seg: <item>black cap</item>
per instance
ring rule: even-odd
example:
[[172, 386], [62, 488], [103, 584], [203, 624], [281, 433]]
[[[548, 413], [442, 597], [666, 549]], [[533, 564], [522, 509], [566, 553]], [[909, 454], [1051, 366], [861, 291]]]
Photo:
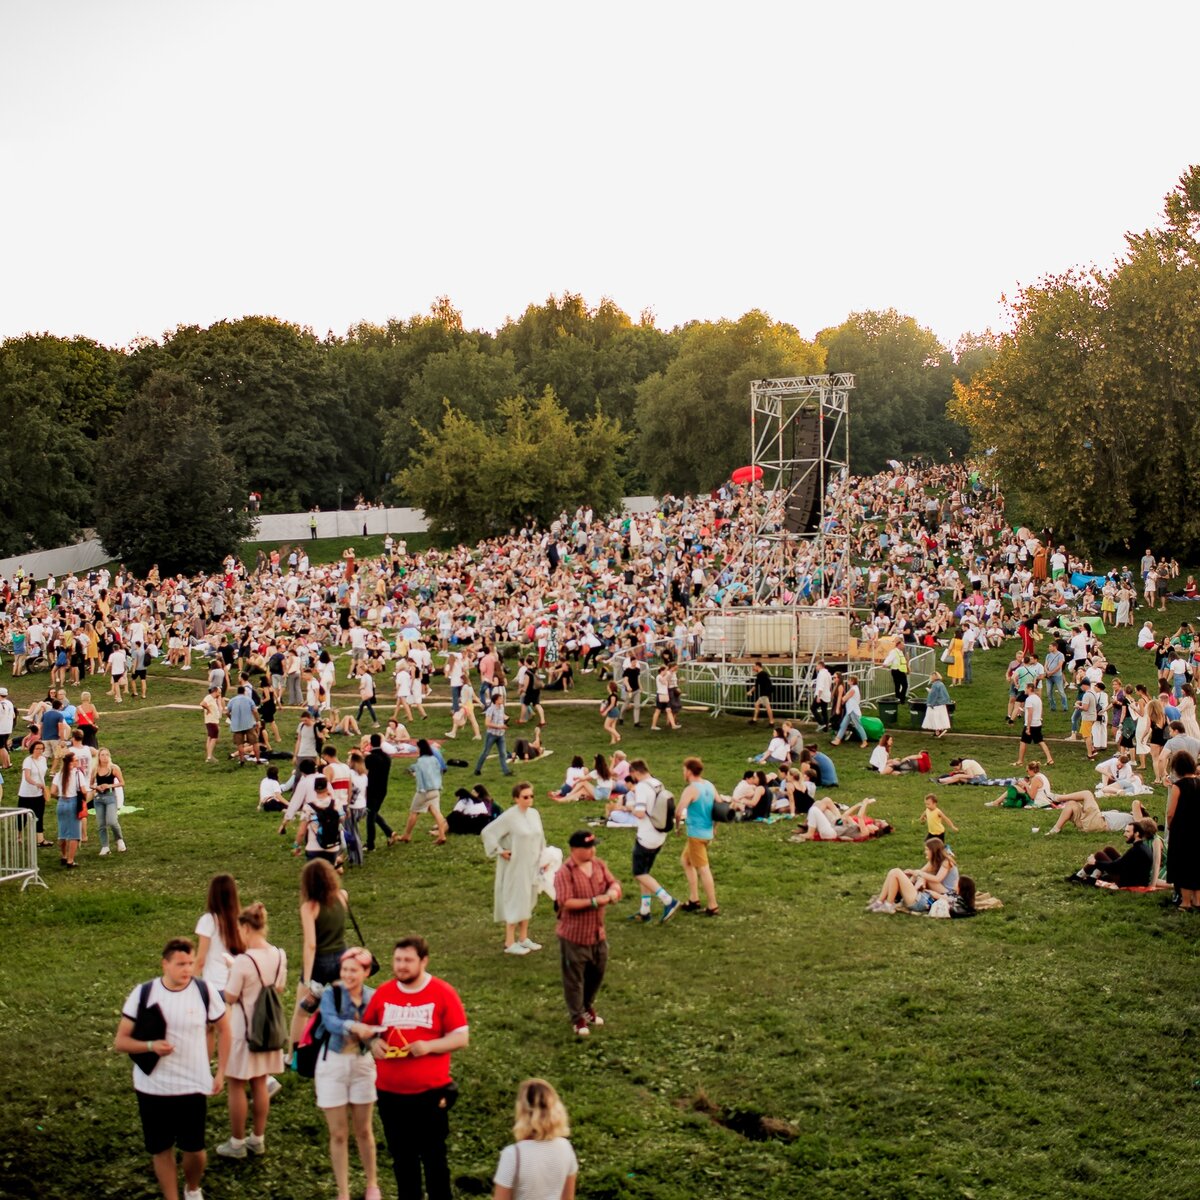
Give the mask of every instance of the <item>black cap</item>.
[[598, 840], [593, 832], [585, 830], [575, 831], [570, 837], [568, 843], [570, 848], [593, 848], [596, 844]]

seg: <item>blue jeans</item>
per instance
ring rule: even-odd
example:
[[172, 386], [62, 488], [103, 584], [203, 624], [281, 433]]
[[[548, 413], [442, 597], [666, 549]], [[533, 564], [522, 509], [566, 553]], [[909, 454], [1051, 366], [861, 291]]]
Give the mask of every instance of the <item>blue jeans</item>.
[[1047, 676], [1047, 687], [1050, 712], [1058, 711], [1054, 700], [1057, 695], [1062, 701], [1062, 711], [1067, 712], [1069, 708], [1065, 691], [1062, 672]]
[[964, 677], [963, 683], [970, 684], [973, 682], [972, 671], [972, 662], [974, 651], [963, 651]]
[[456, 713], [459, 709], [461, 705], [461, 701], [462, 685], [451, 686], [450, 691], [451, 697], [452, 713]]
[[507, 776], [513, 773], [508, 769], [508, 759], [504, 733], [498, 734], [488, 731], [485, 736], [483, 748], [475, 766], [475, 773], [479, 774], [489, 753], [493, 746], [497, 746], [502, 773]]
[[110, 838], [113, 842], [124, 839], [118, 820], [117, 813], [118, 805], [116, 797], [110, 793], [97, 793], [94, 798], [94, 809], [97, 815], [100, 845], [104, 847], [109, 846]]
[[839, 742], [843, 740], [849, 727], [853, 726], [855, 731], [863, 743], [867, 743], [868, 739], [858, 714], [848, 710], [844, 715], [836, 737]]

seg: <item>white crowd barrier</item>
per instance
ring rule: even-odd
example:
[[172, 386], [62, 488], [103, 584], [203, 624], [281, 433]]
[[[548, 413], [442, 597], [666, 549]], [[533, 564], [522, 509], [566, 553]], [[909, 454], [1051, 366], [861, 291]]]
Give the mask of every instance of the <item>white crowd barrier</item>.
[[22, 892], [31, 882], [48, 887], [40, 875], [36, 842], [36, 825], [34, 813], [27, 809], [6, 809], [0, 809], [0, 883], [21, 881]]

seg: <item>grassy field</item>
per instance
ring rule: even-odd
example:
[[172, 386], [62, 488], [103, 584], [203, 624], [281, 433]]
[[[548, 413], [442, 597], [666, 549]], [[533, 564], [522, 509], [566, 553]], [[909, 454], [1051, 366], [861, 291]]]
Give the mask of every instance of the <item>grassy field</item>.
[[[722, 826], [712, 855], [723, 915], [715, 920], [682, 915], [668, 926], [628, 924], [629, 901], [610, 914], [612, 958], [601, 1006], [608, 1025], [578, 1045], [563, 1012], [550, 906], [539, 907], [531, 932], [547, 949], [521, 960], [503, 956], [491, 915], [492, 869], [474, 838], [380, 850], [346, 880], [366, 936], [377, 951], [407, 931], [429, 937], [433, 970], [459, 988], [471, 1018], [472, 1045], [454, 1059], [463, 1097], [452, 1119], [451, 1161], [459, 1195], [489, 1195], [491, 1171], [510, 1130], [513, 1087], [525, 1075], [546, 1075], [565, 1095], [581, 1165], [580, 1196], [593, 1198], [790, 1197], [1190, 1197], [1200, 1193], [1197, 949], [1200, 921], [1163, 908], [1158, 898], [1072, 889], [1062, 878], [1102, 841], [1071, 832], [1049, 841], [1030, 832], [1046, 815], [982, 808], [988, 790], [942, 787], [943, 805], [963, 832], [952, 838], [963, 868], [1006, 906], [969, 922], [871, 916], [863, 908], [889, 866], [920, 863], [925, 778], [869, 776], [861, 748], [837, 748], [842, 801], [875, 794], [897, 833], [866, 845], [788, 845], [789, 824]], [[133, 984], [156, 974], [162, 942], [193, 930], [211, 873], [232, 870], [245, 900], [265, 901], [275, 937], [299, 963], [298, 864], [256, 805], [257, 773], [204, 763], [200, 713], [161, 706], [198, 703], [204, 677], [157, 669], [146, 704], [102, 705], [101, 743], [110, 746], [128, 778], [127, 855], [99, 859], [95, 828], [73, 874], [42, 852], [50, 889], [0, 890], [0, 1045], [7, 1095], [0, 1144], [0, 1195], [26, 1198], [153, 1197], [153, 1180], [141, 1143], [127, 1060], [109, 1050], [121, 1003]], [[210, 1163], [205, 1196], [332, 1197], [323, 1126], [307, 1083], [289, 1076], [272, 1109], [264, 1160]], [[969, 751], [993, 774], [1007, 774], [1016, 746], [1003, 721], [1002, 673], [1008, 654], [976, 655], [976, 685], [958, 691], [957, 733], [939, 744], [906, 730], [896, 740], [904, 752], [929, 744], [938, 764]], [[684, 754], [698, 751], [727, 791], [765, 739], [742, 721], [686, 713], [681, 733], [628, 729], [625, 748], [674, 783]], [[557, 754], [527, 771], [540, 792], [560, 782], [572, 752], [595, 754], [605, 741], [595, 707], [551, 706], [547, 742]], [[1081, 747], [1054, 744], [1057, 788], [1080, 787], [1094, 779]], [[541, 802], [548, 838], [559, 846], [589, 813]], [[1153, 671], [1124, 635], [1108, 642], [1125, 678], [1149, 681]], [[601, 852], [629, 889], [630, 832], [606, 831]], [[668, 888], [683, 887], [673, 839], [658, 860]], [[225, 1099], [210, 1105], [210, 1147], [228, 1134]], [[385, 814], [396, 821], [411, 791], [395, 775]], [[41, 676], [10, 683], [21, 704], [46, 684]], [[1048, 719], [1055, 740], [1067, 731], [1064, 717]], [[423, 728], [442, 734], [444, 707]], [[382, 1153], [384, 1196], [395, 1194]], [[493, 758], [484, 778], [502, 784]], [[1162, 819], [1161, 789], [1150, 806]]]

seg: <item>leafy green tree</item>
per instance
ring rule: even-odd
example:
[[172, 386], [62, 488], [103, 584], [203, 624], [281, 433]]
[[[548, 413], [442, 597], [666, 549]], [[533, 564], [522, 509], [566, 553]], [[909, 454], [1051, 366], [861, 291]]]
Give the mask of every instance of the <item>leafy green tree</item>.
[[122, 355], [86, 338], [65, 339], [46, 335], [29, 335], [7, 340], [0, 346], [0, 419], [6, 434], [0, 441], [0, 553], [9, 554], [69, 543], [94, 522], [95, 440], [109, 431], [129, 396], [122, 373]]
[[1137, 553], [1143, 542], [1180, 557], [1200, 551], [1200, 445], [1196, 437], [1200, 383], [1200, 168], [1192, 166], [1166, 201], [1164, 226], [1127, 237], [1128, 251], [1111, 269], [1063, 274], [1022, 290], [1010, 305], [1012, 331], [1002, 337], [994, 359], [967, 382], [957, 383], [953, 412], [970, 430], [973, 446], [1028, 523], [1065, 530], [1075, 541], [1100, 551], [1116, 545]]
[[690, 324], [679, 333], [679, 351], [667, 368], [639, 386], [636, 410], [639, 462], [651, 487], [657, 492], [701, 492], [719, 485], [738, 466], [747, 463], [751, 454], [749, 392], [751, 380], [818, 373], [824, 367], [824, 349], [802, 338], [794, 327], [774, 321], [760, 310], [752, 310], [738, 319]]
[[854, 373], [856, 386], [850, 400], [850, 451], [852, 471], [869, 474], [882, 470], [889, 459], [922, 456], [938, 461], [965, 452], [968, 441], [961, 429], [947, 418], [947, 406], [953, 395], [954, 361], [933, 332], [919, 325], [915, 319], [892, 310], [854, 313], [841, 325], [818, 333], [817, 340], [825, 349], [827, 371]]
[[104, 467], [98, 480], [96, 529], [107, 551], [142, 575], [156, 562], [164, 573], [211, 571], [250, 534], [251, 521], [244, 509], [247, 484], [219, 438], [217, 406], [194, 384], [180, 376], [158, 370], [130, 402], [113, 432], [97, 445]]
[[420, 450], [398, 481], [411, 502], [423, 509], [434, 530], [465, 538], [495, 534], [534, 518], [546, 524], [561, 511], [588, 503], [599, 513], [613, 512], [622, 494], [616, 461], [627, 440], [618, 423], [597, 411], [584, 423], [574, 423], [549, 388], [539, 398], [509, 397], [498, 403], [495, 426], [490, 427], [447, 404], [441, 428], [419, 430]]
[[670, 335], [656, 328], [651, 312], [644, 312], [636, 326], [628, 315], [606, 297], [593, 310], [579, 294], [565, 293], [560, 297], [550, 296], [543, 305], [529, 305], [518, 320], [507, 322], [495, 337], [497, 347], [512, 354], [524, 393], [532, 396], [550, 387], [573, 419], [584, 419], [599, 405], [604, 414], [627, 423], [631, 421], [638, 385], [656, 371], [665, 370], [676, 348]]
[[369, 474], [346, 449], [350, 423], [346, 419], [348, 388], [332, 365], [326, 348], [310, 330], [269, 317], [249, 317], [234, 321], [220, 321], [208, 327], [178, 327], [158, 348], [144, 348], [155, 368], [166, 368], [196, 383], [214, 405], [225, 447], [244, 473], [249, 485], [262, 493], [266, 511], [292, 511], [318, 504], [328, 508], [336, 503], [339, 483], [347, 496], [353, 496], [366, 484]]

